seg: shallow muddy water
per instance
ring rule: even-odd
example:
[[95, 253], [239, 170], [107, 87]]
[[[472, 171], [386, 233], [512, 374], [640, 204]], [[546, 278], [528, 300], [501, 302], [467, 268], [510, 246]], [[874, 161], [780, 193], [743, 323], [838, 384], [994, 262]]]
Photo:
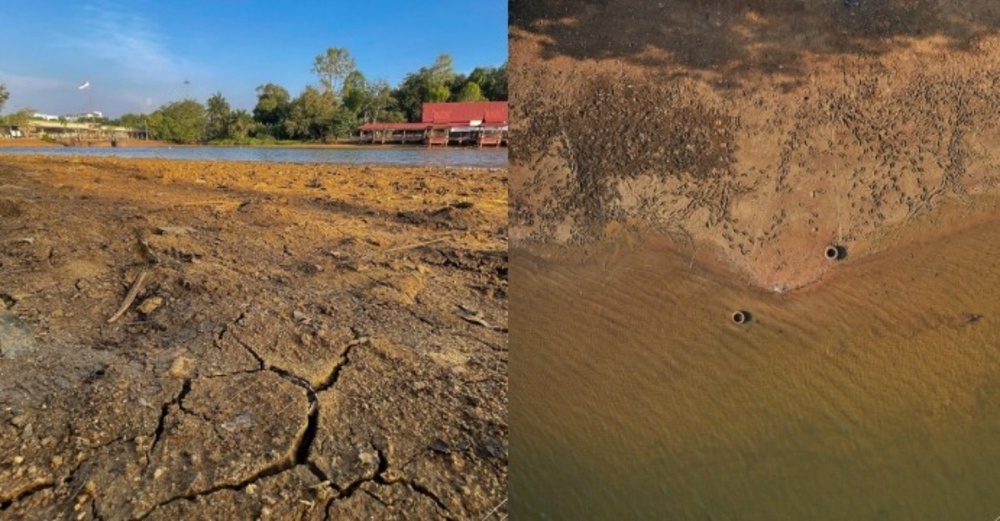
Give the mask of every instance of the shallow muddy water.
[[[945, 225], [926, 217], [870, 257], [843, 260], [815, 287], [780, 295], [749, 288], [735, 276], [712, 270], [658, 241], [591, 247], [590, 251], [522, 249], [512, 250], [511, 367], [511, 517], [519, 519], [859, 519], [994, 519], [1000, 516], [1000, 288], [1000, 213], [992, 210]], [[729, 317], [738, 308], [752, 313], [751, 322], [736, 326]]]

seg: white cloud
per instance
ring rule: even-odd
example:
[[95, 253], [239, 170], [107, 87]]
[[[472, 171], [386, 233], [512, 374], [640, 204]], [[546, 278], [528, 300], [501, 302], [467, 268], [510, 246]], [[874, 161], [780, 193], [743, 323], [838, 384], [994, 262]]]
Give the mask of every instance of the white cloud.
[[[191, 72], [192, 66], [184, 60], [170, 52], [156, 26], [143, 17], [129, 12], [128, 8], [108, 2], [84, 6], [87, 17], [76, 33], [65, 38], [65, 44], [79, 52], [100, 60], [109, 68], [116, 69], [123, 76], [133, 81], [144, 83], [160, 82], [167, 83], [178, 81]], [[95, 78], [81, 78], [80, 81], [91, 80]], [[95, 76], [101, 76], [100, 71], [95, 71]]]
[[[60, 52], [74, 56], [73, 78], [66, 78], [66, 67], [61, 67], [60, 82], [46, 82], [40, 77], [33, 83], [22, 81], [15, 94], [14, 81], [6, 81], [12, 96], [7, 108], [14, 107], [16, 103], [39, 107], [51, 112], [79, 112], [84, 104], [112, 115], [128, 112], [149, 112], [162, 102], [179, 99], [188, 94], [196, 95], [200, 92], [183, 85], [184, 80], [191, 80], [193, 84], [205, 85], [213, 75], [171, 49], [164, 30], [137, 9], [136, 4], [113, 0], [92, 0], [81, 7], [83, 16], [76, 19], [53, 42]], [[92, 85], [84, 98], [76, 86], [87, 80]]]

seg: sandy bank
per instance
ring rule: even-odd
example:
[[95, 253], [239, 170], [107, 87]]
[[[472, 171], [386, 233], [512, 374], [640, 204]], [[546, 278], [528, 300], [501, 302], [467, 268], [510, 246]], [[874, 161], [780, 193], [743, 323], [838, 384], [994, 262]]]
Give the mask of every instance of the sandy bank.
[[994, 16], [987, 2], [964, 2], [932, 11], [869, 3], [858, 12], [816, 4], [789, 11], [779, 7], [785, 3], [659, 6], [621, 0], [577, 8], [564, 2], [522, 7], [512, 29], [512, 124], [519, 146], [511, 149], [512, 238], [516, 241], [587, 242], [630, 229], [644, 229], [675, 236], [695, 248], [714, 249], [745, 278], [760, 287], [784, 291], [819, 281], [831, 266], [821, 254], [829, 244], [844, 245], [852, 258], [877, 250], [885, 232], [929, 210], [943, 197], [995, 192], [1000, 184], [1000, 38], [980, 21]]

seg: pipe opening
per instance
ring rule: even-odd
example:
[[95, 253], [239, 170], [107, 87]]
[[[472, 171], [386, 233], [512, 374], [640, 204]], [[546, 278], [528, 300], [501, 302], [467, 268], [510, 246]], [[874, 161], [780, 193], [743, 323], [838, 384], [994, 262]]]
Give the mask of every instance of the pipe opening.
[[732, 314], [732, 319], [734, 323], [739, 324], [743, 324], [749, 322], [751, 317], [749, 312], [743, 311], [737, 311]]
[[824, 252], [824, 256], [829, 260], [842, 260], [846, 258], [847, 252], [845, 247], [838, 245], [831, 245], [827, 246]]

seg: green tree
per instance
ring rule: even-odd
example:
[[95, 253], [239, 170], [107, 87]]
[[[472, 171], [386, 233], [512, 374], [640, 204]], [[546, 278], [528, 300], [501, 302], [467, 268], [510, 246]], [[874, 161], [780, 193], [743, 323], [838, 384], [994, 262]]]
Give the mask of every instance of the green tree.
[[335, 96], [340, 97], [342, 93], [342, 83], [355, 68], [355, 61], [346, 48], [327, 48], [326, 54], [316, 56], [312, 70], [319, 78], [326, 92], [332, 92]]
[[0, 84], [0, 114], [2, 114], [3, 108], [5, 104], [9, 98], [9, 92], [4, 84]]
[[387, 111], [391, 109], [396, 103], [392, 90], [388, 83], [385, 79], [380, 79], [373, 82], [369, 83], [367, 87], [368, 93], [368, 104], [366, 108], [364, 120], [374, 122], [378, 122], [380, 117]]
[[119, 126], [136, 129], [146, 128], [145, 127], [148, 121], [149, 116], [144, 114], [127, 113], [118, 118], [117, 125]]
[[395, 105], [396, 101], [393, 95], [393, 90], [385, 79], [380, 79], [373, 81], [367, 81], [359, 71], [354, 71], [345, 79], [343, 93], [343, 106], [354, 113], [359, 122], [379, 122], [381, 114]]
[[308, 85], [299, 96], [292, 102], [290, 111], [284, 122], [285, 134], [294, 139], [303, 139], [320, 140], [330, 136], [333, 117], [337, 110], [337, 103], [331, 91], [320, 91], [314, 87]]
[[359, 124], [359, 120], [354, 112], [341, 105], [335, 112], [331, 120], [330, 129], [332, 136], [339, 138], [349, 137], [355, 131]]
[[431, 102], [440, 102], [447, 101], [451, 95], [451, 87], [457, 77], [453, 69], [453, 61], [451, 56], [447, 54], [441, 54], [427, 72], [427, 86], [425, 100]]
[[362, 114], [370, 102], [369, 83], [361, 72], [354, 70], [345, 78], [342, 91], [342, 101], [344, 106], [358, 115]]
[[253, 117], [260, 125], [257, 129], [262, 133], [277, 138], [284, 137], [284, 121], [291, 107], [291, 97], [287, 90], [278, 85], [269, 83], [256, 88], [258, 101], [253, 111]]
[[32, 108], [23, 108], [6, 116], [3, 120], [9, 125], [22, 126], [28, 125], [33, 118], [33, 115], [36, 111]]
[[414, 122], [420, 120], [421, 110], [421, 105], [424, 101], [423, 94], [423, 83], [418, 73], [410, 73], [405, 76], [399, 87], [394, 91], [393, 96], [396, 100], [400, 111], [408, 121]]
[[430, 102], [445, 102], [451, 97], [451, 91], [447, 85], [438, 85], [430, 88], [425, 98], [425, 101]]
[[228, 137], [235, 139], [246, 139], [254, 128], [256, 123], [252, 115], [245, 110], [241, 109], [231, 112], [229, 121], [227, 126], [228, 130]]
[[207, 140], [211, 140], [222, 139], [228, 137], [228, 125], [230, 121], [231, 111], [231, 107], [221, 92], [217, 92], [210, 97], [207, 101], [206, 120], [206, 127], [205, 136]]
[[423, 102], [434, 102], [447, 101], [451, 96], [451, 90], [449, 86], [455, 82], [456, 75], [453, 69], [451, 56], [447, 54], [441, 54], [431, 66], [421, 68], [415, 73], [409, 73], [395, 93], [400, 109], [410, 121], [419, 121], [422, 107]]
[[486, 97], [484, 96], [480, 87], [476, 82], [467, 82], [458, 93], [456, 97], [456, 101], [485, 101]]
[[507, 101], [507, 65], [506, 63], [499, 67], [477, 67], [471, 72], [459, 89], [464, 89], [467, 84], [476, 83], [480, 88], [485, 99], [492, 101]]
[[428, 70], [429, 78], [432, 85], [436, 86], [441, 85], [445, 85], [452, 81], [456, 75], [453, 68], [453, 58], [448, 54], [445, 53], [438, 56], [434, 63]]
[[502, 66], [482, 69], [482, 77], [476, 77], [474, 70], [470, 77], [470, 81], [474, 81], [478, 83], [482, 89], [484, 96], [491, 101], [504, 101], [508, 100], [508, 82], [507, 65], [505, 62]]
[[195, 143], [202, 139], [206, 123], [206, 114], [204, 106], [193, 100], [189, 99], [165, 105], [149, 116], [149, 129], [154, 138], [179, 143]]

